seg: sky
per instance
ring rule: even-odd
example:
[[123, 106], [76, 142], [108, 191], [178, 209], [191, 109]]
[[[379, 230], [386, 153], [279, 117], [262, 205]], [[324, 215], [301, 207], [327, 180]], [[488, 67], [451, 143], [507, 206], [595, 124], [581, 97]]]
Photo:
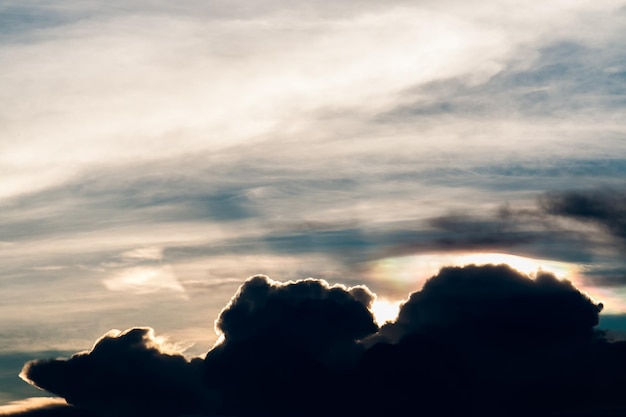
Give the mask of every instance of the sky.
[[626, 325], [626, 180], [626, 2], [610, 0], [526, 1], [424, 1], [314, 0], [294, 4], [278, 0], [244, 1], [105, 1], [0, 0], [0, 404], [42, 394], [16, 377], [25, 361], [87, 350], [109, 330], [151, 327], [190, 357], [206, 355], [219, 338], [214, 323], [248, 277], [262, 273], [279, 282], [315, 278], [350, 288], [364, 284], [377, 297], [371, 306], [381, 323], [396, 316], [398, 306], [444, 266], [506, 263], [526, 274], [554, 273], [603, 305], [599, 325], [619, 333]]

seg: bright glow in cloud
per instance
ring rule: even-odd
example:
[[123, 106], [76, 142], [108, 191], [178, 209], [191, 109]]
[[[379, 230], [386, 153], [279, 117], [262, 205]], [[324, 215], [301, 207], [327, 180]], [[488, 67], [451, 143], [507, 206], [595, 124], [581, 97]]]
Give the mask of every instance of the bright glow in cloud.
[[394, 321], [397, 317], [399, 311], [400, 305], [403, 301], [392, 301], [385, 298], [377, 297], [370, 308], [378, 325], [381, 326], [388, 321]]
[[[606, 314], [626, 314], [625, 292], [620, 287], [610, 288], [595, 286], [583, 277], [584, 265], [543, 259], [538, 259], [502, 253], [432, 253], [426, 254], [387, 258], [374, 262], [366, 274], [367, 278], [380, 282], [387, 282], [394, 293], [402, 294], [402, 292], [419, 290], [427, 278], [437, 274], [440, 268], [447, 266], [462, 266], [472, 264], [480, 265], [489, 264], [506, 264], [519, 271], [533, 276], [539, 271], [551, 272], [561, 279], [566, 279], [570, 281], [579, 289], [595, 300], [603, 303], [605, 307], [603, 311]], [[382, 314], [390, 314], [394, 305], [383, 299], [379, 308]]]
[[416, 290], [420, 288], [424, 281], [437, 273], [444, 266], [463, 266], [471, 264], [481, 265], [486, 264], [507, 264], [521, 272], [532, 275], [539, 270], [550, 272], [561, 278], [569, 278], [577, 269], [576, 265], [567, 263], [548, 260], [536, 259], [515, 255], [499, 253], [430, 253], [424, 254], [387, 258], [374, 262], [368, 272], [368, 276], [374, 279], [383, 281], [392, 280], [394, 285], [401, 291], [408, 289]]
[[44, 407], [59, 406], [68, 404], [63, 398], [49, 397], [33, 397], [22, 400], [9, 402], [7, 405], [0, 405], [0, 416], [11, 416], [23, 413], [31, 410], [35, 410]]
[[127, 268], [102, 282], [106, 288], [112, 291], [117, 291], [128, 292], [138, 294], [145, 294], [163, 290], [169, 290], [181, 293], [185, 293], [183, 288], [169, 266], [157, 267], [142, 267]]
[[567, 263], [541, 259], [537, 259], [508, 254], [498, 253], [472, 253], [458, 256], [451, 255], [455, 265], [462, 265], [475, 264], [479, 265], [486, 264], [507, 264], [521, 272], [528, 274], [533, 274], [540, 270], [551, 272], [560, 277], [565, 277], [575, 270], [575, 266]]

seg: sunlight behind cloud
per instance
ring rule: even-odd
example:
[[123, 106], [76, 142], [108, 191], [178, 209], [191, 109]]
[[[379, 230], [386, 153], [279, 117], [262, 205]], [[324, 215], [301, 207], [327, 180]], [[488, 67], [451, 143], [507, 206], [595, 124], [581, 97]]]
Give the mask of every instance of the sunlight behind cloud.
[[560, 277], [569, 275], [574, 269], [574, 265], [562, 262], [542, 259], [537, 259], [509, 254], [497, 253], [471, 253], [466, 255], [452, 256], [455, 264], [462, 265], [475, 264], [479, 265], [486, 264], [507, 264], [517, 270], [531, 275], [540, 270], [551, 272]]
[[[604, 314], [621, 314], [626, 313], [626, 305], [623, 292], [620, 288], [602, 287], [593, 284], [592, 280], [584, 277], [583, 265], [544, 259], [539, 259], [503, 253], [480, 252], [478, 253], [436, 253], [387, 258], [371, 263], [367, 274], [368, 278], [388, 283], [390, 292], [400, 294], [404, 291], [414, 291], [419, 290], [427, 279], [437, 274], [440, 269], [447, 266], [457, 266], [495, 264], [506, 264], [519, 271], [533, 277], [540, 271], [552, 273], [558, 278], [569, 280], [581, 290], [594, 300], [604, 303]], [[377, 308], [381, 311], [381, 315], [388, 311], [390, 305], [383, 300]], [[378, 321], [378, 313], [374, 310]]]
[[381, 326], [389, 321], [394, 321], [397, 317], [399, 311], [400, 305], [404, 300], [392, 301], [388, 299], [384, 298], [377, 297], [370, 308], [378, 325]]
[[550, 272], [561, 278], [570, 278], [577, 270], [576, 265], [557, 261], [537, 259], [509, 254], [497, 253], [431, 253], [425, 254], [386, 258], [372, 263], [369, 272], [369, 276], [374, 279], [391, 281], [392, 285], [399, 290], [416, 290], [420, 288], [425, 280], [434, 275], [442, 268], [446, 266], [463, 266], [471, 264], [481, 265], [488, 264], [506, 264], [519, 271], [531, 275], [535, 274], [539, 270]]

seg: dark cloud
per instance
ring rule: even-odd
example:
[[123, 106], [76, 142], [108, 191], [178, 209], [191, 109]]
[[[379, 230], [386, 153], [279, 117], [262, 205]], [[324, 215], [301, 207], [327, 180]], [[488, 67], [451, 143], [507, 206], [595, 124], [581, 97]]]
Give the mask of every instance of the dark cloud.
[[425, 283], [421, 291], [411, 294], [410, 298], [402, 305], [396, 322], [381, 331], [382, 335], [394, 328], [396, 338], [408, 334], [441, 329], [456, 329], [474, 333], [473, 337], [502, 338], [510, 336], [526, 342], [540, 339], [544, 341], [554, 338], [576, 339], [591, 337], [593, 327], [597, 325], [602, 305], [597, 305], [573, 286], [569, 281], [557, 279], [553, 274], [539, 271], [533, 280], [506, 265], [471, 265], [464, 267], [446, 267]]
[[624, 267], [621, 247], [626, 245], [626, 191], [622, 188], [599, 187], [593, 190], [552, 191], [541, 194], [533, 205], [518, 208], [515, 204], [505, 203], [488, 211], [473, 213], [451, 213], [425, 220], [425, 225], [432, 230], [427, 231], [425, 227], [410, 229], [395, 234], [396, 238], [379, 241], [380, 252], [385, 256], [394, 256], [432, 251], [459, 251], [478, 250], [505, 251], [520, 255], [544, 259], [551, 259], [582, 264], [590, 264], [589, 275], [597, 278], [597, 283], [603, 283], [603, 278], [614, 284], [620, 281]]
[[[375, 296], [364, 287], [329, 286], [325, 281], [310, 279], [282, 284], [274, 282], [263, 276], [257, 276], [246, 281], [216, 321], [216, 326], [223, 334], [224, 342], [209, 352], [205, 360], [207, 384], [223, 393], [220, 411], [224, 414], [247, 415], [315, 415], [329, 412], [329, 407], [343, 409], [345, 405], [339, 405], [336, 384], [345, 369], [353, 365], [362, 348], [356, 341], [376, 332], [378, 328], [371, 313], [368, 309]], [[276, 396], [276, 402], [267, 400]], [[321, 389], [327, 394], [317, 394]]]
[[150, 328], [135, 328], [124, 332], [112, 331], [100, 338], [90, 351], [76, 354], [69, 359], [59, 359], [37, 360], [26, 363], [20, 376], [25, 380], [40, 388], [65, 398], [71, 405], [95, 411], [98, 415], [109, 416], [126, 416], [141, 415], [166, 416], [194, 412], [205, 407], [211, 396], [201, 382], [201, 359], [188, 362], [183, 355], [165, 353]]
[[587, 284], [599, 287], [623, 287], [626, 283], [626, 263], [616, 264], [608, 261], [603, 265], [589, 265], [582, 268], [583, 272], [583, 278]]
[[444, 216], [433, 218], [428, 221], [429, 225], [440, 232], [434, 236], [433, 241], [425, 243], [438, 250], [455, 249], [482, 249], [517, 246], [530, 243], [537, 240], [537, 235], [532, 231], [518, 230], [515, 223], [509, 221], [505, 218], [477, 218], [462, 214], [452, 214]]
[[[606, 159], [573, 159], [561, 158], [556, 160], [544, 161], [531, 161], [512, 163], [487, 165], [474, 168], [475, 172], [481, 175], [515, 179], [518, 183], [524, 180], [536, 183], [539, 177], [542, 181], [541, 185], [546, 186], [546, 181], [551, 185], [556, 185], [555, 181], [565, 179], [569, 182], [570, 186], [572, 177], [588, 182], [593, 179], [598, 178], [603, 180], [618, 179], [626, 175], [626, 160], [618, 158]], [[525, 184], [525, 189], [531, 189], [536, 188]]]
[[[0, 354], [0, 404], [7, 399], [12, 398], [26, 398], [46, 395], [45, 393], [30, 385], [21, 383], [18, 375], [25, 363], [35, 357], [58, 357], [71, 355], [73, 352], [53, 351], [39, 351], [35, 352], [9, 352]], [[10, 337], [11, 331], [16, 329], [11, 329], [4, 326], [4, 330], [0, 334], [0, 339], [5, 339]]]
[[[257, 413], [285, 414], [300, 401], [305, 401], [313, 390], [331, 376], [331, 369], [339, 369], [352, 362], [362, 348], [356, 341], [378, 330], [369, 308], [375, 296], [363, 286], [348, 288], [312, 279], [282, 284], [261, 276], [255, 276], [244, 283], [216, 321], [216, 326], [224, 337], [223, 342], [210, 351], [205, 360], [186, 361], [184, 357], [165, 353], [149, 328], [139, 328], [103, 336], [91, 351], [77, 354], [67, 360], [38, 360], [27, 363], [22, 371], [23, 379], [65, 398], [70, 404], [96, 411], [99, 415], [176, 415], [191, 412], [213, 414], [216, 410], [227, 415]], [[275, 402], [266, 399], [277, 393], [285, 397]], [[310, 407], [311, 411], [321, 412], [322, 408]]]
[[430, 218], [425, 223], [430, 230], [426, 231], [423, 225], [421, 230], [415, 230], [411, 233], [405, 230], [403, 238], [390, 239], [387, 245], [378, 251], [384, 257], [397, 256], [428, 252], [477, 251], [507, 252], [537, 258], [547, 258], [570, 262], [590, 262], [593, 258], [588, 236], [580, 231], [561, 228], [535, 208], [529, 209], [518, 209], [505, 204], [495, 209], [483, 213], [471, 214], [451, 213], [447, 215]]
[[[562, 281], [547, 273], [540, 273], [533, 279], [504, 265], [473, 266], [445, 268], [425, 283], [422, 290], [412, 294], [402, 306], [395, 322], [384, 326], [367, 344], [375, 344], [366, 354], [366, 360], [391, 383], [384, 386], [396, 410], [411, 409], [415, 392], [425, 390], [427, 415], [441, 415], [442, 406], [446, 412], [476, 415], [539, 415], [547, 411], [579, 409], [579, 394], [591, 402], [593, 373], [589, 351], [594, 349], [598, 333], [594, 332], [602, 306], [593, 302], [567, 281]], [[412, 387], [402, 382], [411, 377]], [[392, 397], [393, 392], [402, 394]], [[391, 362], [385, 357], [394, 357]]]
[[[575, 288], [572, 283], [540, 271], [533, 278], [502, 264], [444, 268], [402, 304], [397, 320], [378, 328], [369, 309], [375, 297], [366, 287], [358, 286], [350, 288], [313, 279], [281, 283], [256, 275], [245, 282], [216, 320], [216, 328], [224, 338], [201, 359], [187, 360], [181, 355], [167, 354], [149, 328], [139, 328], [103, 336], [89, 352], [78, 353], [68, 360], [39, 360], [26, 363], [22, 374], [29, 382], [64, 397], [70, 403], [101, 416], [254, 415], [378, 415], [385, 414], [435, 416], [445, 415], [508, 416], [547, 415], [605, 415], [606, 409], [623, 416], [626, 406], [622, 393], [626, 386], [626, 342], [611, 342], [596, 328], [602, 307]], [[73, 408], [63, 408], [60, 413], [78, 412]]]
[[543, 209], [549, 214], [568, 217], [585, 222], [589, 222], [602, 226], [612, 235], [620, 240], [622, 244], [626, 245], [626, 190], [614, 189], [597, 189], [593, 190], [560, 192], [548, 193], [540, 199]]
[[284, 284], [271, 281], [267, 276], [255, 276], [245, 282], [226, 308], [222, 311], [216, 322], [217, 329], [224, 335], [225, 343], [249, 340], [271, 329], [279, 329], [310, 347], [317, 353], [324, 354], [329, 344], [353, 342], [375, 332], [377, 327], [369, 309], [375, 297], [366, 287], [360, 286], [348, 288], [336, 285], [331, 287], [324, 280], [308, 279]]

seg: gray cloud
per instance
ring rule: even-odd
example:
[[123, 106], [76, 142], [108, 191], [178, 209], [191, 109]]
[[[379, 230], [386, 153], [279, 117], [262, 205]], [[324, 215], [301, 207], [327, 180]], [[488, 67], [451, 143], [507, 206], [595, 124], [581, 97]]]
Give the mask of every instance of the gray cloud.
[[601, 287], [622, 287], [626, 285], [626, 265], [623, 261], [619, 262], [609, 260], [604, 263], [598, 263], [595, 265], [590, 265], [583, 268], [585, 281], [590, 284]]
[[555, 192], [547, 194], [541, 201], [544, 210], [550, 214], [572, 218], [580, 221], [596, 224], [604, 228], [613, 236], [622, 242], [622, 244], [626, 244], [626, 192], [621, 189], [604, 188], [592, 190], [564, 192]]
[[3, 6], [2, 13], [0, 13], [0, 32], [6, 36], [15, 37], [19, 36], [23, 37], [30, 32], [62, 25], [70, 20], [69, 19], [51, 8], [24, 5], [21, 1], [20, 4], [10, 4]]
[[520, 68], [513, 64], [484, 83], [469, 86], [464, 78], [439, 81], [415, 88], [415, 94], [432, 98], [426, 100], [422, 99], [410, 106], [403, 106], [379, 116], [380, 121], [396, 121], [416, 117], [430, 117], [447, 114], [459, 116], [505, 116], [522, 115], [535, 118], [571, 118], [573, 114], [595, 112], [616, 113], [626, 105], [626, 90], [623, 82], [626, 76], [626, 62], [618, 44], [607, 44], [600, 48], [570, 41], [562, 41], [542, 47], [537, 52], [537, 57], [530, 65]]

